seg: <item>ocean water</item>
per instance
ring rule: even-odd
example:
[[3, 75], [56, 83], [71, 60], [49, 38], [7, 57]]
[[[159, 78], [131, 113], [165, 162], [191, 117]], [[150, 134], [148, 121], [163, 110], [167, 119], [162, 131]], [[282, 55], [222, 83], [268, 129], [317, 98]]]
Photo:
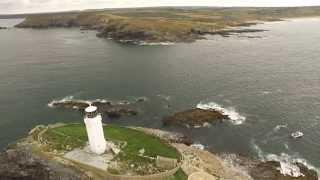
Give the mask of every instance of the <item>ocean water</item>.
[[[320, 19], [298, 19], [262, 24], [252, 27], [269, 30], [265, 32], [236, 36], [225, 38], [218, 36], [209, 36], [207, 40], [203, 40], [192, 43], [181, 43], [170, 45], [139, 46], [120, 44], [110, 40], [97, 38], [94, 31], [86, 31], [82, 32], [78, 29], [54, 29], [44, 30], [18, 29], [0, 30], [0, 149], [4, 148], [11, 142], [25, 136], [34, 125], [61, 122], [83, 122], [80, 113], [51, 108], [47, 105], [53, 100], [68, 98], [87, 100], [102, 99], [117, 101], [125, 100], [133, 102], [137, 97], [145, 97], [148, 101], [134, 105], [140, 110], [140, 116], [113, 120], [105, 119], [105, 122], [129, 125], [162, 128], [167, 130], [183, 132], [193, 137], [196, 141], [218, 152], [226, 152], [246, 155], [259, 158], [299, 159], [315, 167], [320, 167]], [[193, 129], [172, 127], [168, 128], [162, 127], [161, 119], [173, 113], [195, 107], [220, 109], [232, 119], [210, 127]], [[290, 133], [300, 130], [305, 134], [303, 138], [297, 139], [290, 138]], [[15, 24], [10, 20], [0, 20], [0, 26]]]

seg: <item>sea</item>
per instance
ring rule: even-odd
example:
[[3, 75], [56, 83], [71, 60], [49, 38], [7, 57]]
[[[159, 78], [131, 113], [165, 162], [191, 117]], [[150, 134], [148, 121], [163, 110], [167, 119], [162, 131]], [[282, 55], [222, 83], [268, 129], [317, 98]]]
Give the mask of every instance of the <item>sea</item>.
[[[0, 26], [10, 27], [0, 32], [0, 147], [3, 151], [7, 145], [25, 136], [32, 127], [41, 124], [52, 124], [60, 122], [74, 122], [83, 123], [83, 117], [79, 112], [53, 108], [47, 105], [52, 101], [71, 100], [107, 100], [115, 102], [131, 102], [139, 112], [138, 116], [115, 119], [103, 118], [106, 123], [157, 128], [175, 132], [181, 132], [193, 138], [196, 142], [219, 153], [241, 154], [255, 158], [276, 160], [288, 163], [302, 162], [315, 169], [320, 168], [320, 18], [304, 18], [258, 24], [249, 28], [267, 30], [262, 32], [243, 34], [236, 34], [229, 37], [207, 36], [207, 40], [200, 40], [193, 43], [171, 43], [130, 45], [96, 37], [96, 31], [82, 31], [78, 28], [66, 29], [62, 28], [37, 30], [12, 28], [23, 19], [0, 19]], [[180, 127], [163, 127], [162, 119], [175, 113], [197, 107], [205, 109], [217, 109], [229, 116], [230, 120], [210, 126], [194, 128]], [[301, 131], [305, 136], [296, 139], [291, 137], [291, 133]], [[145, 102], [135, 103], [138, 98], [145, 98]]]

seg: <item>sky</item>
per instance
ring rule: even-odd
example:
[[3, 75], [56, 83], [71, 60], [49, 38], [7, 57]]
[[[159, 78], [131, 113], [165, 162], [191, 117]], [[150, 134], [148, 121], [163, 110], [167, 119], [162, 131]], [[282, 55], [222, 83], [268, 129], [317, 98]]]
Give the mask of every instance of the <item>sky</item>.
[[272, 6], [309, 6], [320, 5], [320, 0], [0, 0], [0, 14], [28, 13], [43, 12], [51, 12], [71, 10], [95, 9], [110, 8], [138, 7], [165, 6], [231, 6], [265, 6], [263, 7]]

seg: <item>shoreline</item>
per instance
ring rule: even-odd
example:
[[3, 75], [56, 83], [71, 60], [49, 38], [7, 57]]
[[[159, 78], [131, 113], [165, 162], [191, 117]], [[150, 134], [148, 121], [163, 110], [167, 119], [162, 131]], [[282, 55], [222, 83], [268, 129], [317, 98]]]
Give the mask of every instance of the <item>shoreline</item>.
[[155, 8], [150, 12], [148, 8], [138, 9], [136, 11], [130, 10], [107, 10], [88, 12], [69, 12], [49, 14], [28, 15], [25, 20], [16, 26], [19, 28], [37, 28], [42, 29], [56, 27], [67, 27], [65, 28], [76, 27], [82, 31], [89, 30], [97, 30], [97, 37], [112, 39], [117, 42], [129, 44], [148, 45], [175, 43], [189, 43], [204, 39], [206, 35], [220, 35], [224, 37], [228, 37], [235, 34], [260, 32], [265, 30], [261, 29], [244, 28], [261, 23], [280, 21], [285, 19], [320, 16], [320, 7], [301, 7], [297, 8], [217, 8], [213, 9], [207, 8], [193, 9], [165, 8]]
[[[282, 178], [286, 180], [317, 180], [318, 177], [316, 172], [309, 169], [302, 163], [297, 162], [297, 166], [302, 174], [298, 175], [294, 174], [290, 175], [286, 174], [281, 170], [282, 166], [279, 162], [273, 160], [269, 161], [263, 161], [239, 155], [231, 154], [217, 154], [201, 148], [195, 145], [188, 145], [184, 144], [185, 140], [182, 134], [165, 131], [151, 128], [137, 127], [129, 126], [127, 128], [139, 131], [151, 136], [157, 137], [170, 144], [178, 150], [182, 155], [182, 164], [181, 168], [187, 176], [200, 171], [210, 174], [217, 178], [242, 180], [259, 179], [277, 180]], [[38, 171], [45, 167], [50, 167], [49, 170], [52, 174], [70, 172], [62, 175], [65, 177], [73, 177], [80, 180], [81, 178], [86, 177], [89, 173], [91, 177], [99, 177], [99, 173], [95, 175], [94, 171], [90, 172], [71, 162], [61, 159], [60, 151], [50, 150], [48, 155], [46, 148], [42, 147], [37, 140], [43, 134], [41, 129], [56, 128], [70, 125], [61, 123], [59, 124], [45, 126], [40, 125], [31, 130], [26, 138], [21, 139], [14, 144], [11, 144], [4, 152], [0, 153], [0, 168], [1, 166], [0, 175], [7, 175], [8, 171], [14, 169], [25, 170], [32, 174], [36, 172], [33, 171], [29, 172], [29, 164], [40, 162]], [[8, 158], [12, 160], [9, 163], [7, 160]]]

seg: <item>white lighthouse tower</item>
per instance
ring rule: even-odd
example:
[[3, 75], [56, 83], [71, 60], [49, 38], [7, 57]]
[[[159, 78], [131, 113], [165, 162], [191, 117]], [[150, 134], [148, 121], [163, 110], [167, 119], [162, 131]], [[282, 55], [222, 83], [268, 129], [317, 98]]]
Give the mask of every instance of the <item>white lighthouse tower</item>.
[[85, 115], [84, 120], [86, 127], [88, 137], [91, 151], [97, 154], [103, 154], [107, 149], [106, 141], [104, 135], [103, 127], [102, 122], [102, 116], [97, 111], [97, 107], [95, 106], [91, 106], [91, 105], [85, 109]]

